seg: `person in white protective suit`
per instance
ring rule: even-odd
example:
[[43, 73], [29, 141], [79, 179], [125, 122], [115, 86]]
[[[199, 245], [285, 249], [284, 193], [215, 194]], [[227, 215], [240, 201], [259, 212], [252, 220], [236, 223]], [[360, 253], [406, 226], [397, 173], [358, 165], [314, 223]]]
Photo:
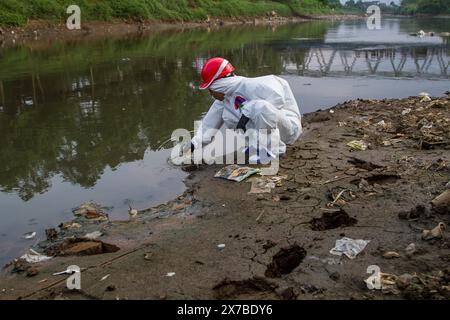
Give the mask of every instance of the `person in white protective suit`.
[[211, 95], [216, 99], [203, 119], [200, 126], [191, 142], [191, 151], [211, 142], [215, 133], [223, 125], [229, 129], [242, 129], [244, 132], [249, 129], [265, 129], [269, 132], [278, 129], [279, 135], [279, 142], [276, 149], [266, 150], [270, 157], [280, 156], [286, 152], [286, 144], [293, 144], [302, 133], [301, 114], [293, 93], [287, 81], [279, 77], [272, 75], [250, 78], [234, 75], [235, 68], [224, 58], [214, 58], [207, 61], [201, 72], [203, 83], [199, 88], [203, 90], [209, 89]]

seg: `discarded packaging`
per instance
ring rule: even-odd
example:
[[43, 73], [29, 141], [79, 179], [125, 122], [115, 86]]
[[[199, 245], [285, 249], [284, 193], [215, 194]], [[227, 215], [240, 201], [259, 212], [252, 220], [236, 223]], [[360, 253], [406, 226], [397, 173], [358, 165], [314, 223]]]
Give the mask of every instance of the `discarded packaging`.
[[405, 251], [407, 255], [411, 256], [417, 252], [416, 245], [413, 243], [409, 244], [406, 248]]
[[252, 178], [251, 184], [251, 188], [249, 192], [249, 194], [253, 194], [270, 193], [272, 189], [273, 189], [282, 182], [281, 181], [281, 180], [286, 178], [286, 176], [262, 176], [264, 177]]
[[219, 247], [217, 248], [221, 250], [225, 248], [227, 246], [224, 244], [220, 244], [216, 247]]
[[67, 269], [61, 272], [53, 273], [53, 277], [54, 276], [69, 274], [78, 273], [80, 272], [80, 268], [77, 266], [69, 266]]
[[29, 233], [25, 233], [22, 237], [25, 239], [30, 240], [34, 238], [35, 238], [36, 234], [36, 232], [27, 232]]
[[[379, 272], [379, 268], [378, 267], [378, 272], [375, 273], [368, 278], [364, 280], [364, 281], [369, 289], [370, 290], [380, 290], [387, 291], [393, 293], [398, 293], [398, 291], [396, 287], [396, 283], [398, 278], [396, 275], [385, 273]], [[374, 268], [373, 271], [375, 271]]]
[[253, 175], [260, 172], [261, 170], [257, 168], [243, 167], [241, 167], [237, 165], [230, 165], [223, 168], [215, 174], [215, 177], [220, 178], [222, 178], [233, 181], [240, 182]]
[[23, 259], [29, 263], [37, 263], [49, 260], [51, 259], [51, 257], [43, 255], [39, 253], [32, 249], [29, 249], [28, 253], [27, 253], [19, 258], [22, 259]]
[[399, 258], [400, 256], [400, 254], [396, 252], [392, 251], [388, 251], [383, 254], [383, 257], [386, 259], [390, 259]]
[[176, 273], [174, 272], [170, 272], [165, 275], [168, 277], [172, 277], [176, 275]]
[[77, 229], [81, 228], [81, 224], [74, 222], [73, 223], [69, 222], [68, 223], [64, 223], [60, 225], [60, 228], [63, 229], [69, 230], [73, 229]]
[[365, 142], [361, 140], [354, 140], [349, 142], [348, 141], [347, 146], [348, 146], [352, 149], [351, 150], [359, 151], [363, 151], [367, 150], [368, 146], [369, 145]]
[[108, 220], [108, 219], [107, 215], [103, 212], [100, 206], [92, 202], [90, 202], [83, 204], [73, 210], [74, 215], [79, 216], [81, 216], [88, 219], [103, 220]]
[[411, 108], [407, 108], [403, 110], [401, 114], [403, 115], [401, 116], [404, 116], [410, 113], [411, 113], [412, 109]]
[[104, 281], [105, 280], [109, 277], [110, 277], [110, 274], [108, 274], [106, 275], [100, 279], [100, 281]]
[[130, 217], [136, 217], [138, 214], [138, 210], [135, 209], [131, 209], [130, 207], [128, 214], [129, 212]]
[[347, 256], [347, 257], [351, 259], [355, 259], [358, 254], [364, 250], [367, 245], [370, 241], [371, 240], [362, 240], [360, 239], [356, 240], [349, 238], [345, 237], [341, 239], [336, 241], [335, 247], [330, 250], [330, 253], [334, 255], [342, 256], [343, 254]]
[[102, 236], [103, 234], [99, 231], [94, 231], [94, 232], [86, 234], [84, 237], [85, 238], [92, 240], [96, 239]]
[[[438, 207], [437, 208], [450, 206], [450, 189], [448, 189], [442, 193], [434, 199], [431, 202], [434, 207]], [[448, 188], [449, 182], [446, 187]]]
[[444, 237], [444, 233], [446, 229], [446, 225], [442, 222], [440, 222], [436, 227], [431, 230], [423, 230], [422, 235], [422, 239], [425, 240], [437, 239], [441, 239]]

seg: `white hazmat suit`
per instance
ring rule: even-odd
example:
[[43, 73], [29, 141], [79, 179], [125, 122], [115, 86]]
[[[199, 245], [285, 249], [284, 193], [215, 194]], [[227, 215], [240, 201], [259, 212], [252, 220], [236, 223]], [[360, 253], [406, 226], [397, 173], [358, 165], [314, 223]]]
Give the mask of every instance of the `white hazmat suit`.
[[274, 153], [283, 154], [286, 150], [286, 144], [293, 144], [302, 133], [301, 114], [293, 93], [287, 81], [274, 75], [251, 78], [235, 76], [218, 79], [212, 83], [209, 89], [225, 94], [224, 101], [216, 100], [212, 105], [202, 121], [192, 142], [195, 148], [211, 142], [215, 132], [223, 126], [229, 129], [235, 129], [242, 115], [250, 119], [246, 125], [246, 129], [265, 129], [269, 130], [278, 129], [280, 138], [278, 150], [270, 150]]

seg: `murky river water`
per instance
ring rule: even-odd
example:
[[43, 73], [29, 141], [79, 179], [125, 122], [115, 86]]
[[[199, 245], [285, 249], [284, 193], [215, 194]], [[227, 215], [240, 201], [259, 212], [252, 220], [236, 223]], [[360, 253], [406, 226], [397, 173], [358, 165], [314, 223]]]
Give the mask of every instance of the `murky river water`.
[[[289, 81], [304, 113], [327, 107], [354, 98], [406, 97], [425, 91], [433, 95], [441, 95], [449, 88], [449, 66], [450, 48], [449, 39], [438, 36], [420, 38], [408, 35], [421, 29], [438, 32], [450, 31], [450, 19], [417, 20], [401, 19], [383, 20], [382, 30], [369, 31], [364, 21], [348, 22], [317, 22], [276, 27], [242, 27], [210, 32], [199, 30], [163, 33], [124, 39], [66, 43], [36, 43], [28, 46], [0, 49], [0, 264], [4, 264], [44, 237], [44, 230], [72, 218], [72, 208], [90, 199], [109, 208], [110, 216], [117, 219], [125, 218], [129, 202], [139, 210], [171, 199], [184, 190], [182, 171], [167, 164], [169, 151], [158, 148], [176, 128], [192, 129], [194, 123], [209, 107], [211, 99], [206, 93], [198, 91], [199, 73], [204, 62], [211, 56], [225, 56], [234, 64], [239, 75], [254, 76], [269, 74], [281, 75]], [[25, 240], [20, 237], [28, 231], [37, 231], [35, 240]]]

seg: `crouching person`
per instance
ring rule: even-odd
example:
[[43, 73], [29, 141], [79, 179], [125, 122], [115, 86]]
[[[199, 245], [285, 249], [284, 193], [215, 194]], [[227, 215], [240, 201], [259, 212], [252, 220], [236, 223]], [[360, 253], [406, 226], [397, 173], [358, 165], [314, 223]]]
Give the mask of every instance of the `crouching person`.
[[265, 132], [275, 132], [279, 140], [276, 144], [271, 144], [268, 148], [257, 142], [258, 138], [250, 138], [249, 145], [246, 151], [256, 156], [256, 161], [265, 158], [276, 158], [284, 155], [286, 151], [286, 145], [293, 144], [302, 134], [301, 114], [298, 106], [289, 84], [282, 78], [272, 75], [253, 78], [238, 76], [233, 73], [235, 69], [225, 58], [212, 58], [204, 66], [201, 73], [203, 83], [199, 88], [203, 90], [208, 89], [211, 95], [216, 99], [203, 119], [197, 133], [191, 142], [191, 151], [210, 143], [213, 137], [212, 133], [224, 126], [229, 129], [239, 129], [245, 132], [249, 130]]

